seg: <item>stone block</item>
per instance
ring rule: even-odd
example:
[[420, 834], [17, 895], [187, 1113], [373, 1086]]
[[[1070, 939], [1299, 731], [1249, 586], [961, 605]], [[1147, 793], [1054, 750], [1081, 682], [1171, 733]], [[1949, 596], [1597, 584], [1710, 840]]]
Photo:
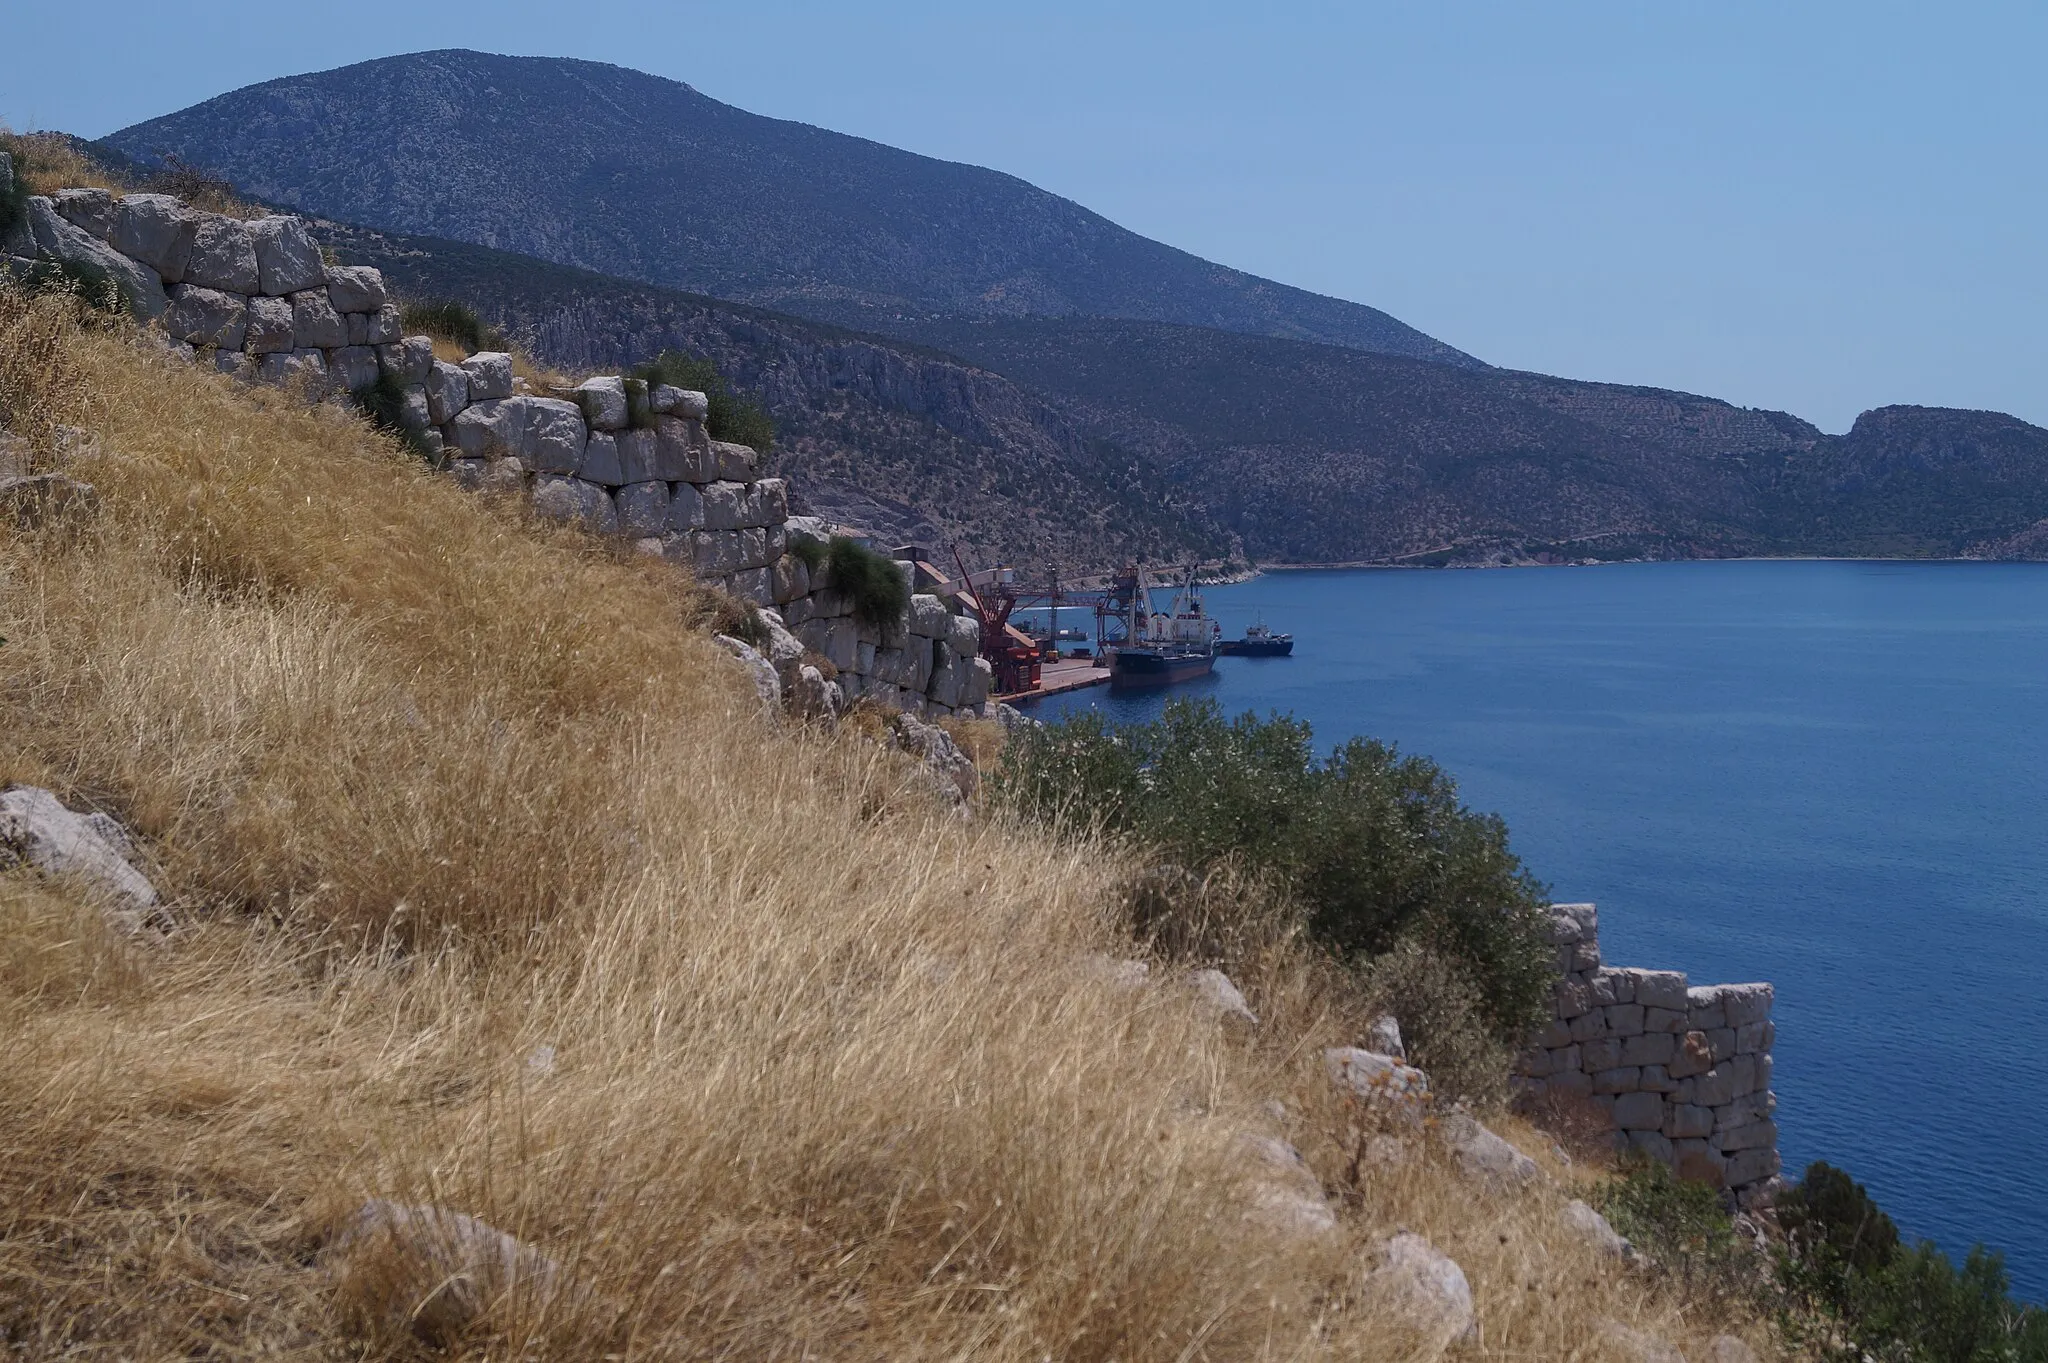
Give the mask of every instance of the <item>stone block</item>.
[[1668, 1063], [1669, 1072], [1674, 1079], [1685, 1079], [1704, 1074], [1712, 1068], [1714, 1062], [1706, 1034], [1697, 1032], [1686, 1032], [1680, 1039], [1672, 1059]]
[[496, 399], [509, 399], [513, 392], [513, 369], [510, 355], [502, 352], [481, 352], [467, 358], [460, 366], [466, 373], [469, 383], [469, 398], [472, 403]]
[[717, 481], [706, 485], [702, 488], [706, 528], [714, 530], [737, 530], [744, 524], [746, 491], [745, 485], [731, 481]]
[[452, 446], [466, 457], [523, 456], [525, 443], [528, 399], [521, 397], [474, 401], [456, 416], [446, 433]]
[[773, 583], [771, 570], [764, 568], [741, 570], [733, 575], [728, 589], [732, 594], [765, 606], [773, 604]]
[[331, 303], [324, 289], [311, 289], [292, 294], [294, 348], [337, 348], [348, 344], [349, 334], [347, 326]]
[[705, 393], [693, 390], [670, 389], [672, 406], [670, 410], [679, 416], [700, 424], [708, 418], [708, 398]]
[[264, 355], [257, 370], [258, 379], [270, 384], [301, 387], [310, 396], [324, 396], [327, 390], [327, 373], [324, 355], [319, 350], [295, 349]]
[[1777, 1146], [1778, 1133], [1774, 1122], [1769, 1120], [1748, 1122], [1716, 1131], [1712, 1138], [1713, 1144], [1724, 1153], [1731, 1154], [1743, 1150]]
[[1705, 1033], [1713, 1061], [1717, 1063], [1732, 1058], [1736, 1053], [1737, 1032], [1733, 1029], [1723, 1027], [1710, 1030]]
[[1626, 1036], [1621, 1045], [1621, 1064], [1667, 1066], [1675, 1054], [1677, 1047], [1675, 1038], [1667, 1033], [1650, 1033]]
[[648, 405], [651, 412], [658, 415], [666, 415], [674, 410], [675, 402], [683, 391], [671, 385], [661, 384], [650, 384], [648, 391]]
[[200, 214], [184, 273], [184, 283], [245, 296], [260, 293], [261, 280], [254, 243], [247, 228], [242, 222], [216, 214]]
[[[672, 483], [669, 516], [669, 527], [678, 532], [702, 529], [705, 523], [702, 493], [696, 485], [686, 482]], [[804, 595], [802, 590], [781, 599], [785, 601]], [[597, 443], [594, 436], [591, 444]]]
[[1584, 932], [1576, 916], [1569, 911], [1574, 906], [1552, 905], [1549, 910], [1548, 939], [1553, 946], [1568, 946], [1576, 943], [1582, 939]]
[[614, 535], [619, 532], [619, 519], [612, 499], [603, 488], [576, 478], [541, 472], [534, 479], [533, 506], [536, 515], [547, 519], [580, 524], [583, 528], [597, 534]]
[[1673, 1141], [1673, 1171], [1679, 1178], [1717, 1188], [1726, 1186], [1727, 1159], [1705, 1141], [1698, 1138]]
[[977, 619], [963, 614], [950, 617], [947, 641], [957, 656], [965, 658], [978, 655], [981, 641], [981, 626]]
[[1571, 1019], [1570, 1024], [1571, 1035], [1575, 1041], [1586, 1042], [1601, 1039], [1607, 1035], [1605, 1011], [1601, 1009], [1593, 1009]]
[[1592, 1073], [1592, 1089], [1597, 1094], [1631, 1094], [1640, 1089], [1640, 1067], [1620, 1067]]
[[1770, 1088], [1774, 1062], [1771, 1053], [1758, 1053], [1754, 1056], [1756, 1077], [1754, 1091], [1759, 1092], [1767, 1092]]
[[1672, 1143], [1659, 1130], [1629, 1129], [1628, 1142], [1631, 1150], [1668, 1167], [1674, 1160], [1674, 1149]]
[[1590, 1013], [1600, 1019], [1600, 1025], [1604, 1026], [1604, 1014], [1591, 1012], [1594, 1006], [1591, 1001], [1589, 987], [1585, 982], [1565, 981], [1557, 987], [1555, 1001], [1558, 1017], [1568, 1023], [1576, 1023], [1579, 1018]]
[[1629, 973], [1608, 968], [1593, 971], [1587, 982], [1591, 999], [1597, 1004], [1604, 1006], [1632, 1004], [1634, 1000], [1633, 978]]
[[171, 288], [169, 306], [163, 321], [164, 330], [173, 337], [196, 346], [212, 346], [233, 351], [242, 349], [246, 337], [248, 317], [248, 303], [245, 297], [189, 284], [181, 284]]
[[468, 375], [460, 366], [436, 360], [425, 382], [430, 411], [437, 426], [445, 424], [468, 405]]
[[1596, 971], [1601, 965], [1600, 953], [1597, 941], [1585, 940], [1573, 945], [1569, 959], [1569, 971]]
[[768, 548], [766, 531], [758, 527], [749, 527], [736, 532], [740, 546], [740, 568], [749, 570], [768, 567], [777, 556]]
[[1645, 1031], [1679, 1034], [1687, 1030], [1689, 1014], [1685, 1011], [1668, 1009], [1659, 1007], [1645, 1007]]
[[1664, 1131], [1665, 1135], [1672, 1139], [1703, 1139], [1711, 1135], [1714, 1128], [1714, 1114], [1712, 1110], [1695, 1104], [1674, 1103], [1669, 1105]]
[[280, 215], [257, 219], [247, 225], [257, 257], [260, 290], [264, 295], [279, 297], [321, 287], [325, 281], [325, 268], [319, 250], [303, 223], [294, 217]]
[[[372, 313], [350, 315], [362, 318], [363, 343], [377, 345], [394, 343], [402, 340], [402, 319], [397, 304], [388, 304]], [[355, 335], [355, 323], [351, 319], [351, 335]]]
[[1668, 971], [1638, 970], [1634, 972], [1636, 980], [1635, 1001], [1647, 1007], [1658, 1007], [1683, 1013], [1688, 1009], [1687, 978], [1682, 972]]
[[582, 466], [587, 433], [578, 404], [560, 399], [527, 398], [524, 445], [519, 454], [530, 469], [537, 472], [573, 473]]
[[787, 480], [780, 478], [763, 478], [755, 484], [753, 492], [759, 503], [760, 523], [765, 526], [780, 526], [789, 519], [789, 497]]
[[949, 655], [942, 664], [935, 654], [934, 668], [931, 679], [926, 689], [927, 696], [935, 702], [950, 708], [960, 703], [964, 686], [964, 660]]
[[94, 238], [106, 243], [112, 237], [117, 202], [112, 193], [106, 189], [89, 187], [59, 190], [50, 197], [55, 211], [67, 221]]
[[607, 487], [619, 487], [625, 482], [617, 441], [613, 434], [594, 430], [588, 434], [578, 476]]
[[669, 495], [668, 485], [660, 482], [640, 482], [621, 487], [615, 497], [621, 534], [637, 537], [658, 536], [668, 527]]
[[1757, 1092], [1740, 1096], [1724, 1106], [1712, 1109], [1715, 1130], [1766, 1120], [1771, 1117], [1777, 1107], [1775, 1097], [1767, 1092]]
[[1556, 1072], [1547, 1080], [1549, 1093], [1554, 1097], [1565, 1098], [1586, 1099], [1592, 1095], [1591, 1077], [1578, 1070]]
[[988, 698], [993, 688], [993, 667], [989, 660], [984, 657], [977, 656], [968, 660], [968, 669], [963, 696], [963, 704], [970, 706], [981, 706]]
[[1603, 1009], [1608, 1033], [1614, 1036], [1629, 1037], [1641, 1035], [1643, 1029], [1643, 1007], [1637, 1004], [1614, 1004]]
[[1585, 1071], [1584, 1049], [1576, 1044], [1560, 1048], [1549, 1048], [1551, 1052], [1551, 1067], [1550, 1072], [1554, 1074], [1566, 1071]]
[[910, 633], [916, 636], [931, 639], [943, 637], [948, 633], [948, 614], [941, 599], [934, 595], [919, 593], [910, 597]]
[[1669, 1093], [1675, 1090], [1679, 1081], [1673, 1080], [1669, 1075], [1665, 1066], [1661, 1064], [1646, 1064], [1641, 1067], [1640, 1088], [1646, 1091]]
[[247, 323], [244, 348], [252, 355], [262, 355], [291, 350], [293, 342], [293, 310], [289, 298], [256, 297], [249, 300], [246, 317]]
[[1590, 1072], [1594, 1072], [1618, 1068], [1624, 1063], [1621, 1058], [1622, 1042], [1615, 1038], [1603, 1038], [1582, 1043], [1578, 1048], [1582, 1057], [1580, 1066]]
[[153, 193], [136, 193], [123, 196], [116, 204], [108, 243], [116, 250], [154, 270], [168, 284], [182, 283], [199, 224], [199, 215], [172, 196]]
[[[1664, 1124], [1666, 1104], [1660, 1095], [1644, 1092], [1620, 1091], [1614, 1110], [1614, 1118], [1617, 1128], [1629, 1131], [1661, 1131]], [[1596, 1092], [1600, 1086], [1596, 1076]]]
[[1739, 1029], [1746, 1024], [1762, 1022], [1768, 1019], [1772, 1006], [1774, 990], [1767, 982], [1721, 986], [1721, 995], [1727, 1018], [1727, 1025]]
[[1743, 1151], [1727, 1159], [1725, 1175], [1726, 1187], [1741, 1188], [1776, 1176], [1782, 1168], [1779, 1152], [1774, 1148], [1757, 1148]]
[[1560, 1020], [1553, 1019], [1537, 1030], [1532, 1039], [1534, 1043], [1550, 1048], [1560, 1047], [1570, 1044], [1569, 1027]]
[[699, 579], [727, 577], [741, 568], [742, 547], [737, 532], [728, 530], [704, 530], [692, 532], [694, 569]]
[[573, 398], [580, 406], [587, 423], [592, 429], [613, 432], [626, 430], [630, 416], [624, 381], [620, 376], [603, 376], [586, 380], [573, 390]]
[[337, 348], [327, 352], [329, 374], [337, 390], [352, 392], [374, 385], [379, 378], [380, 368], [376, 351], [372, 347], [359, 346]]
[[623, 482], [669, 481], [658, 455], [658, 442], [654, 430], [617, 430], [614, 435], [618, 450]]
[[367, 266], [335, 266], [327, 268], [326, 277], [330, 300], [337, 311], [343, 313], [374, 313], [390, 301], [380, 270]]
[[716, 460], [716, 472], [719, 479], [741, 483], [751, 483], [759, 477], [760, 461], [758, 454], [750, 447], [731, 442], [710, 441], [710, 449]]
[[1690, 1030], [1708, 1031], [1726, 1026], [1726, 1013], [1721, 1001], [1720, 986], [1701, 986], [1688, 989], [1688, 1007]]
[[1734, 1032], [1734, 1048], [1737, 1053], [1748, 1054], [1769, 1050], [1775, 1037], [1773, 1025], [1769, 1020], [1744, 1024]]
[[403, 389], [397, 421], [401, 428], [411, 432], [421, 440], [423, 448], [438, 455], [441, 445], [439, 434], [434, 426], [423, 385], [414, 385]]
[[132, 314], [140, 320], [151, 321], [163, 316], [169, 305], [160, 276], [151, 268], [125, 255], [59, 216], [47, 197], [31, 196], [27, 203], [29, 229], [37, 249], [53, 259], [90, 266], [112, 277], [126, 292]]
[[1719, 1107], [1739, 1096], [1735, 1078], [1729, 1066], [1716, 1066], [1695, 1080], [1694, 1101], [1701, 1105], [1709, 1107]]
[[839, 671], [852, 672], [857, 656], [858, 642], [852, 621], [844, 617], [834, 619], [809, 621], [795, 631], [807, 648], [827, 658]]
[[398, 342], [377, 346], [375, 352], [383, 370], [402, 386], [425, 385], [432, 374], [435, 363], [431, 339], [422, 336], [402, 339]]

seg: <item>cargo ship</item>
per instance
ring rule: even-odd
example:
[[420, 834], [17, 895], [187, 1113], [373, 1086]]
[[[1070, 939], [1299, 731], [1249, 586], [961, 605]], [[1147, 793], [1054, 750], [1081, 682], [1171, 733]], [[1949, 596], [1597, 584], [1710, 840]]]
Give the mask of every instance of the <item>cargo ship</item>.
[[1140, 568], [1130, 604], [1125, 640], [1110, 653], [1111, 689], [1127, 689], [1170, 685], [1209, 674], [1213, 669], [1220, 626], [1205, 614], [1192, 569], [1184, 585], [1176, 592], [1169, 612], [1149, 613], [1150, 595]]
[[1274, 634], [1261, 620], [1249, 626], [1242, 639], [1222, 641], [1217, 649], [1220, 653], [1227, 656], [1280, 657], [1290, 656], [1293, 648], [1292, 634]]

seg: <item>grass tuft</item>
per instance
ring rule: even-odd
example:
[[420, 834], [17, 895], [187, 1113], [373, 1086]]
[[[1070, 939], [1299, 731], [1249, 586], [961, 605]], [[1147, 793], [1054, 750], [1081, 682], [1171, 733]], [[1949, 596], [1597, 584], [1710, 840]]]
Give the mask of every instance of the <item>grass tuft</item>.
[[756, 399], [736, 393], [710, 360], [671, 349], [631, 371], [632, 377], [649, 384], [665, 384], [686, 390], [703, 392], [708, 399], [707, 430], [711, 438], [747, 445], [764, 455], [772, 452], [775, 436], [774, 422]]
[[823, 556], [832, 589], [850, 600], [855, 618], [871, 626], [880, 627], [899, 621], [908, 607], [910, 592], [902, 573], [891, 559], [847, 537], [833, 537]]

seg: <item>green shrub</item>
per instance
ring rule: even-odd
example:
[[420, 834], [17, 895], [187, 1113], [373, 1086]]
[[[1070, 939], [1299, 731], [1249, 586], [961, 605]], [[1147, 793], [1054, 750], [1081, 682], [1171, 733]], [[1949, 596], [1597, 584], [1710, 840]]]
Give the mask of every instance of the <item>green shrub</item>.
[[1470, 973], [1444, 954], [1411, 941], [1403, 941], [1362, 968], [1362, 983], [1373, 1010], [1397, 1017], [1409, 1060], [1430, 1075], [1432, 1089], [1443, 1096], [1495, 1108], [1505, 1103], [1514, 1048], [1496, 1034]]
[[403, 421], [405, 397], [404, 387], [393, 373], [381, 370], [377, 380], [350, 391], [353, 404], [370, 420], [373, 426], [398, 438], [405, 447], [429, 462], [439, 463], [438, 458], [426, 443], [423, 432], [408, 427]]
[[497, 329], [485, 322], [472, 307], [452, 299], [406, 303], [402, 310], [403, 329], [409, 334], [424, 334], [456, 344], [469, 354], [503, 348], [503, 337]]
[[15, 157], [11, 139], [0, 140], [0, 152], [7, 152], [14, 160], [14, 167], [5, 184], [0, 186], [0, 233], [8, 232], [25, 218], [30, 194], [19, 158]]
[[1540, 1018], [1554, 974], [1554, 952], [1546, 940], [1546, 892], [1508, 851], [1504, 824], [1458, 805], [1455, 785], [1435, 764], [1371, 740], [1352, 740], [1319, 761], [1308, 724], [1286, 717], [1225, 719], [1214, 701], [1176, 700], [1154, 723], [1116, 727], [1089, 713], [1013, 738], [991, 786], [997, 797], [1025, 816], [1056, 824], [1087, 823], [1150, 845], [1198, 874], [1228, 862], [1271, 881], [1295, 900], [1309, 936], [1360, 968], [1406, 941], [1458, 967], [1492, 1036], [1516, 1041]]
[[799, 532], [792, 532], [788, 535], [787, 552], [804, 563], [808, 570], [815, 573], [825, 561], [827, 553], [827, 545], [813, 536]]
[[755, 399], [736, 394], [709, 359], [670, 349], [631, 371], [631, 376], [651, 385], [662, 384], [706, 394], [708, 406], [706, 425], [710, 438], [747, 445], [764, 455], [771, 452], [776, 434], [773, 421]]
[[846, 537], [833, 537], [824, 556], [832, 588], [849, 599], [856, 619], [873, 626], [880, 627], [901, 620], [909, 604], [909, 587], [894, 561]]
[[1637, 1157], [1626, 1163], [1621, 1176], [1604, 1184], [1592, 1200], [1611, 1225], [1660, 1271], [1680, 1278], [1694, 1295], [1742, 1296], [1758, 1301], [1769, 1286], [1763, 1259], [1739, 1239], [1721, 1194], [1703, 1183], [1679, 1179], [1662, 1163]]

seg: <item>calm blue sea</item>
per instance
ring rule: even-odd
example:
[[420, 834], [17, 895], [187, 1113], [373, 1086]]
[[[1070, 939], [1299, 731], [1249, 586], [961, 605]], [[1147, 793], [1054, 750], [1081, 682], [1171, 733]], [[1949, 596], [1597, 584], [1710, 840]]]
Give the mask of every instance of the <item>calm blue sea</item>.
[[[1220, 659], [1215, 677], [1174, 692], [1214, 696], [1229, 710], [1290, 711], [1312, 723], [1320, 741], [1368, 733], [1433, 757], [1458, 778], [1467, 804], [1505, 817], [1515, 850], [1561, 901], [1597, 900], [1607, 961], [1688, 971], [1696, 983], [1767, 979], [1777, 983], [1775, 1088], [1788, 1173], [1820, 1158], [1852, 1170], [1906, 1229], [1957, 1253], [1979, 1240], [2003, 1250], [2019, 1293], [2048, 1299], [2048, 565], [1728, 562], [1515, 570], [1286, 572], [1207, 593], [1209, 609], [1236, 635], [1255, 613], [1298, 638], [1293, 659]], [[1162, 695], [1126, 699], [1098, 689], [1037, 703], [1041, 719], [1092, 705], [1131, 719], [1156, 713]]]

